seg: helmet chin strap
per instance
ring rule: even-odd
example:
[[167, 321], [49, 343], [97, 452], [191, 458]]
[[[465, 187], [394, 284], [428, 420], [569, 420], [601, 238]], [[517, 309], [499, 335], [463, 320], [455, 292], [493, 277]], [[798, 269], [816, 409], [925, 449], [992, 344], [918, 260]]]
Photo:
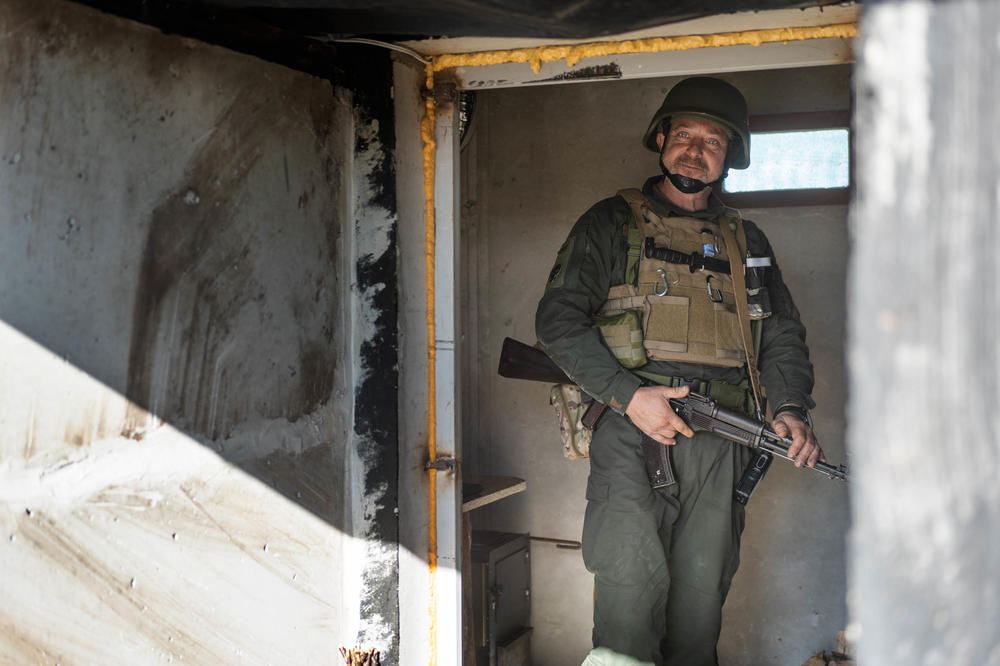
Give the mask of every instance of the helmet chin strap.
[[661, 149], [659, 156], [659, 166], [666, 178], [670, 180], [674, 187], [684, 194], [695, 194], [722, 181], [728, 174], [728, 169], [724, 169], [722, 175], [714, 181], [707, 183], [701, 180], [673, 173], [665, 166], [663, 159], [663, 150]]
[[712, 185], [698, 179], [688, 177], [678, 174], [672, 173], [664, 167], [662, 170], [667, 178], [668, 178], [675, 188], [685, 194], [694, 194], [699, 192]]

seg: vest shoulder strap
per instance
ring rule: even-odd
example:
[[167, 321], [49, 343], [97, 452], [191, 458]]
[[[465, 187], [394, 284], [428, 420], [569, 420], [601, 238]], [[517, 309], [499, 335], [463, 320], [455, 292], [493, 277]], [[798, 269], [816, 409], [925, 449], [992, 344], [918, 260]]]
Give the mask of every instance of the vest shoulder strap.
[[623, 198], [629, 206], [632, 212], [625, 233], [628, 244], [628, 250], [625, 277], [625, 284], [636, 285], [638, 277], [638, 270], [642, 249], [643, 236], [638, 226], [638, 222], [645, 199], [645, 195], [639, 189], [629, 188], [618, 191], [617, 195]]
[[734, 230], [741, 257], [746, 257], [748, 252], [746, 232], [741, 213], [737, 208], [726, 207], [720, 217], [719, 221], [730, 225], [730, 228]]
[[617, 195], [621, 197], [634, 209], [642, 205], [645, 201], [645, 196], [641, 190], [637, 188], [626, 188], [618, 191]]

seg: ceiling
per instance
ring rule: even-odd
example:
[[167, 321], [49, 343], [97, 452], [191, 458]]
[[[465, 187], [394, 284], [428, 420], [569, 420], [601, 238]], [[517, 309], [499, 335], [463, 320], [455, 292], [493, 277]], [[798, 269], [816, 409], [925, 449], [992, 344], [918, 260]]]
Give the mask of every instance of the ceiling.
[[[218, 45], [333, 80], [345, 71], [338, 63], [354, 57], [367, 58], [366, 47], [343, 43], [345, 39], [377, 40], [425, 58], [441, 55], [585, 42], [630, 40], [651, 37], [709, 34], [776, 28], [831, 25], [856, 22], [861, 6], [855, 1], [831, 0], [71, 0], [126, 18], [154, 26], [166, 33], [177, 34]], [[673, 74], [818, 64], [850, 60], [850, 46], [843, 40], [815, 40], [827, 44], [777, 49], [757, 46], [751, 59], [740, 49], [696, 49], [713, 53], [689, 54], [670, 60]], [[615, 68], [615, 78], [633, 76], [624, 70], [630, 65], [643, 76], [657, 75], [663, 59], [643, 60], [641, 56], [625, 56], [605, 62], [591, 57], [587, 71], [567, 71], [570, 67], [553, 64], [539, 74], [524, 65], [452, 69], [457, 85], [471, 90], [484, 83], [514, 85], [582, 76], [604, 79], [603, 68]], [[770, 63], [768, 54], [781, 53], [781, 57]], [[729, 59], [718, 59], [725, 50]]]
[[307, 38], [320, 36], [330, 38], [361, 36], [393, 41], [438, 37], [528, 37], [558, 39], [587, 39], [642, 29], [704, 16], [741, 12], [838, 5], [836, 1], [824, 0], [384, 0], [78, 0], [84, 4], [181, 33], [193, 23], [257, 26], [261, 29], [274, 29]]

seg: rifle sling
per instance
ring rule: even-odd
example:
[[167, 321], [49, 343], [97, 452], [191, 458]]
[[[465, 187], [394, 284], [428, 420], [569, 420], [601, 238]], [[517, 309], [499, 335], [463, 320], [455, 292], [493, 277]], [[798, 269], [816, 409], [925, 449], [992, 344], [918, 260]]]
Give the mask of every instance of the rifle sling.
[[[763, 395], [761, 387], [754, 342], [751, 331], [745, 279], [741, 254], [741, 249], [745, 243], [745, 233], [742, 226], [742, 220], [737, 213], [725, 215], [720, 221], [720, 226], [729, 256], [731, 275], [734, 284], [735, 300], [741, 335], [747, 362], [747, 369], [758, 412], [764, 409]], [[743, 245], [737, 243], [736, 231], [744, 241]]]

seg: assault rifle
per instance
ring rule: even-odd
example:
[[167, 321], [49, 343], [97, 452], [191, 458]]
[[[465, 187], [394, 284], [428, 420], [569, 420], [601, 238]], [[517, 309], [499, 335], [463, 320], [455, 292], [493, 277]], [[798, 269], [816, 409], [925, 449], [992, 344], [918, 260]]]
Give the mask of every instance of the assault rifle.
[[[791, 438], [779, 436], [763, 422], [723, 408], [712, 398], [691, 392], [685, 398], [670, 398], [671, 408], [695, 431], [709, 431], [723, 438], [755, 450], [758, 454], [747, 469], [736, 491], [736, 499], [745, 504], [757, 483], [766, 471], [773, 455], [789, 460], [788, 449], [792, 442]], [[503, 344], [498, 372], [503, 377], [565, 384], [574, 383], [543, 351], [507, 337]], [[655, 488], [668, 486], [676, 482], [669, 456], [670, 449], [643, 433], [643, 449], [647, 473], [651, 486]], [[593, 430], [608, 406], [595, 400], [588, 408], [582, 419], [584, 427]], [[835, 467], [818, 461], [814, 467], [806, 467], [834, 479], [849, 480], [844, 466]]]

